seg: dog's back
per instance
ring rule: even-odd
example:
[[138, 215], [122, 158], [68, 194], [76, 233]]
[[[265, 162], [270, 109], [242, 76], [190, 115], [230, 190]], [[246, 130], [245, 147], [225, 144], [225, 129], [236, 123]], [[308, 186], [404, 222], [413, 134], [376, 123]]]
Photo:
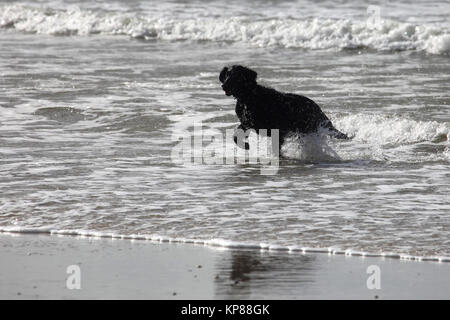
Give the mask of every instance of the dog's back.
[[290, 132], [303, 133], [313, 133], [317, 132], [322, 128], [328, 129], [328, 134], [340, 139], [348, 139], [346, 135], [335, 129], [328, 117], [324, 114], [319, 106], [313, 101], [305, 96], [289, 93], [283, 93], [276, 90], [259, 85], [256, 81], [257, 73], [254, 71], [242, 66], [234, 66], [230, 69], [226, 67], [219, 74], [219, 79], [222, 83], [222, 87], [227, 95], [232, 95], [237, 99], [236, 112], [241, 122], [240, 128], [247, 129], [280, 129], [280, 139]]
[[250, 110], [251, 113], [255, 115], [258, 120], [255, 124], [261, 128], [267, 128], [268, 124], [273, 128], [277, 128], [289, 131], [294, 131], [300, 133], [307, 133], [316, 132], [320, 125], [329, 122], [328, 118], [314, 101], [304, 96], [290, 93], [282, 93], [270, 88], [258, 86], [255, 92], [259, 100], [256, 104], [248, 104], [257, 110]]

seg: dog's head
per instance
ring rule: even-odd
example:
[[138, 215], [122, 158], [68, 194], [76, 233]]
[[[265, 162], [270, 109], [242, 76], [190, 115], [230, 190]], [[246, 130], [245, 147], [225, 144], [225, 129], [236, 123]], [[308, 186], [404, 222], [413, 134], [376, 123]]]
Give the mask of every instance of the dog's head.
[[222, 88], [227, 96], [233, 95], [234, 97], [238, 97], [244, 94], [255, 87], [256, 83], [257, 73], [250, 69], [239, 65], [235, 65], [229, 68], [225, 66], [220, 73], [219, 79], [222, 84]]

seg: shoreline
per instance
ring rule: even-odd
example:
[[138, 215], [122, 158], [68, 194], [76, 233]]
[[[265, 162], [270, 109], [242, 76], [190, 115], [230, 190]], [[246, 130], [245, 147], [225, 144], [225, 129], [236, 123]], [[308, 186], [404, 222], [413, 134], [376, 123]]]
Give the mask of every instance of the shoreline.
[[[308, 299], [448, 299], [450, 295], [450, 268], [446, 263], [409, 261], [376, 257], [358, 257], [318, 253], [291, 252], [271, 250], [256, 250], [214, 247], [188, 244], [84, 237], [70, 237], [58, 235], [30, 234], [0, 234], [0, 299], [165, 299], [273, 299], [277, 300]], [[74, 282], [75, 271], [79, 272], [79, 279]], [[378, 268], [378, 280], [373, 279]], [[75, 288], [78, 282], [80, 289]]]
[[141, 235], [137, 234], [126, 235], [79, 230], [56, 230], [45, 228], [41, 229], [13, 228], [9, 227], [3, 228], [0, 227], [0, 235], [36, 235], [59, 236], [66, 236], [78, 238], [87, 238], [113, 240], [141, 241], [155, 243], [181, 244], [194, 245], [201, 245], [213, 248], [231, 249], [254, 250], [296, 253], [305, 254], [316, 253], [332, 255], [342, 255], [352, 257], [363, 257], [386, 258], [407, 261], [445, 263], [450, 262], [450, 256], [418, 256], [407, 254], [387, 252], [376, 253], [341, 249], [336, 247], [326, 248], [321, 248], [294, 246], [288, 246], [272, 245], [265, 243], [243, 243], [220, 239], [203, 240], [199, 239], [185, 239], [157, 236]]

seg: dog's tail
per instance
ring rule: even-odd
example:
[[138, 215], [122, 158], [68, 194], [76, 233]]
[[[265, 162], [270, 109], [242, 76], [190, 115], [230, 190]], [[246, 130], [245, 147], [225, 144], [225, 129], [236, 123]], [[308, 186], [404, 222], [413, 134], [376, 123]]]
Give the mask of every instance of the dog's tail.
[[347, 134], [343, 133], [335, 128], [331, 122], [329, 120], [324, 124], [321, 126], [328, 131], [327, 134], [332, 137], [338, 139], [346, 140], [351, 139]]
[[347, 134], [343, 133], [338, 130], [334, 128], [330, 130], [330, 134], [329, 135], [337, 139], [347, 140], [351, 139]]

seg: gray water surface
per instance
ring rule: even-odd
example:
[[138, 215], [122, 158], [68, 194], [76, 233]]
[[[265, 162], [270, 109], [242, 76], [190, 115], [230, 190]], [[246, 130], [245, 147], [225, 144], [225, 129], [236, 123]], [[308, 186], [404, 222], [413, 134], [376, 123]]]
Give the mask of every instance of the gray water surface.
[[[450, 67], [448, 55], [411, 49], [387, 51], [381, 48], [292, 48], [280, 45], [259, 46], [252, 42], [191, 39], [167, 39], [132, 37], [128, 34], [98, 33], [53, 34], [42, 29], [24, 30], [17, 26], [0, 28], [0, 230], [5, 231], [38, 231], [63, 230], [96, 235], [143, 235], [175, 239], [214, 240], [216, 244], [262, 244], [278, 247], [334, 248], [375, 253], [386, 252], [418, 256], [450, 257], [450, 157], [449, 144], [450, 122]], [[202, 122], [205, 130], [223, 133], [237, 124], [233, 99], [224, 95], [217, 78], [222, 66], [235, 63], [245, 64], [257, 70], [260, 83], [280, 90], [303, 94], [316, 101], [340, 130], [354, 137], [351, 141], [327, 141], [315, 149], [292, 140], [285, 146], [276, 175], [261, 175], [261, 164], [194, 164], [188, 161], [176, 163], [170, 155], [179, 142], [172, 137], [174, 132], [192, 132], [195, 123]], [[233, 4], [230, 16], [267, 20], [263, 13], [240, 12], [239, 4]], [[434, 22], [446, 32], [444, 20], [437, 11], [424, 16], [423, 24]], [[183, 19], [199, 4], [190, 2], [173, 13], [175, 19]], [[147, 15], [156, 11], [113, 7], [107, 12]], [[352, 9], [339, 8], [358, 16], [359, 7], [347, 5]], [[334, 154], [331, 159], [319, 151], [325, 147]], [[208, 16], [219, 10], [217, 2]], [[50, 8], [52, 3], [42, 2], [41, 7]], [[65, 12], [63, 7], [55, 6], [51, 9]], [[97, 12], [106, 8], [85, 8]], [[282, 5], [279, 13], [288, 14]], [[213, 150], [222, 145], [211, 143]], [[321, 14], [333, 15], [324, 9]]]

